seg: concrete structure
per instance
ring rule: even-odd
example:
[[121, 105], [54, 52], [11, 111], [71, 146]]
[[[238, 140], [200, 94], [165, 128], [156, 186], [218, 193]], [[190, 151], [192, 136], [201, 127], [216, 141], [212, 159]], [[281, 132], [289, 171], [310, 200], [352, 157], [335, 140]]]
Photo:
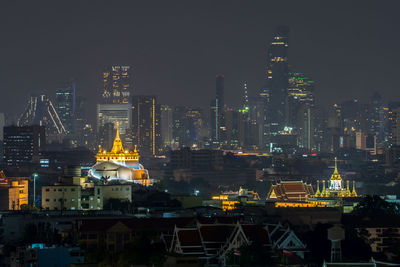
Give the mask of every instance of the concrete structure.
[[160, 153], [161, 145], [160, 107], [158, 104], [156, 96], [148, 95], [138, 95], [133, 97], [132, 114], [132, 120], [133, 132], [137, 139], [137, 143], [138, 147], [142, 154], [149, 156], [154, 156]]
[[111, 66], [106, 66], [102, 74], [103, 82], [103, 86], [102, 99], [104, 104], [126, 104], [130, 103], [130, 93], [132, 85], [131, 82], [131, 75], [130, 66], [124, 66], [115, 65]]
[[28, 205], [28, 178], [6, 178], [3, 171], [0, 171], [0, 210], [20, 210], [23, 205]]
[[45, 129], [43, 126], [25, 126], [21, 127], [13, 126], [8, 126], [4, 127], [4, 139], [3, 143], [4, 155], [4, 163], [8, 166], [18, 166], [27, 165], [33, 163], [39, 163], [39, 159], [41, 154], [45, 149], [46, 142]]
[[105, 202], [109, 199], [118, 199], [125, 200], [131, 202], [132, 200], [132, 185], [130, 184], [107, 184], [109, 185], [104, 185], [102, 186], [103, 196], [103, 201]]

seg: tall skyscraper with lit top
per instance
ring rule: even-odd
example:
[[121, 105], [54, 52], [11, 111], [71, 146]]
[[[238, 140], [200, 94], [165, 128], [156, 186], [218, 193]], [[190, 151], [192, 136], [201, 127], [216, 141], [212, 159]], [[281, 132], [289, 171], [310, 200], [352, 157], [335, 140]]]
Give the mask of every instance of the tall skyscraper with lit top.
[[131, 79], [131, 75], [130, 66], [121, 66], [115, 65], [113, 66], [109, 66], [104, 69], [103, 74], [103, 90], [102, 94], [103, 104], [126, 104], [130, 103], [130, 92], [132, 88]]
[[286, 125], [286, 108], [288, 81], [288, 40], [289, 28], [285, 26], [278, 26], [273, 34], [272, 40], [269, 47], [266, 65], [266, 87], [262, 93], [262, 95], [268, 95], [266, 114], [267, 124], [268, 129], [266, 129], [270, 134], [274, 135], [283, 130]]

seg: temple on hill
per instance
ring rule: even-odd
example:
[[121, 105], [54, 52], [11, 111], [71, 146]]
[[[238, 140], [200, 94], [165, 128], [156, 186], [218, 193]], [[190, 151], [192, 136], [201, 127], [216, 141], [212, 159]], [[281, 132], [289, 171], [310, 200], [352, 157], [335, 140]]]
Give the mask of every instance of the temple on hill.
[[102, 150], [101, 146], [99, 146], [99, 151], [96, 156], [96, 163], [89, 172], [89, 175], [97, 179], [110, 180], [118, 180], [128, 182], [133, 182], [145, 185], [151, 185], [152, 183], [147, 170], [139, 162], [140, 156], [135, 145], [134, 151], [124, 150], [119, 134], [118, 122], [117, 121], [116, 136], [111, 151]]
[[335, 158], [335, 167], [334, 172], [331, 177], [329, 181], [329, 186], [327, 189], [325, 180], [322, 181], [323, 186], [322, 187], [322, 192], [320, 189], [320, 183], [321, 182], [317, 181], [317, 190], [314, 196], [315, 197], [319, 198], [340, 197], [358, 197], [357, 193], [355, 189], [355, 182], [353, 181], [352, 191], [351, 189], [350, 191], [350, 182], [348, 179], [347, 182], [346, 187], [344, 187], [344, 181], [341, 177], [338, 171], [337, 166], [337, 158]]

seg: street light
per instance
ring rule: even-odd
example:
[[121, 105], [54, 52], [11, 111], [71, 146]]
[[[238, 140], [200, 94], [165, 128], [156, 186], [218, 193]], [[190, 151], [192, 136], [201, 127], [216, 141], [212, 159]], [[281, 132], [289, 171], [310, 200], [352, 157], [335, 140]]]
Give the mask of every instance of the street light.
[[40, 177], [39, 176], [38, 173], [34, 173], [33, 175], [34, 183], [34, 187], [33, 192], [34, 190], [33, 194], [34, 192], [33, 203], [33, 207], [35, 207], [36, 197], [36, 178]]

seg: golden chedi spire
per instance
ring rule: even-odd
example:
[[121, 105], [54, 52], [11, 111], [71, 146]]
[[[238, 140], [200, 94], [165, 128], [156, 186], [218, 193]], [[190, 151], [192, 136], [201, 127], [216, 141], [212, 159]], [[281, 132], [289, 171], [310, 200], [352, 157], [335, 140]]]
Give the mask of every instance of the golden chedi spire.
[[116, 135], [111, 152], [112, 153], [122, 153], [124, 152], [121, 139], [120, 140], [119, 131], [119, 122], [116, 122]]
[[347, 197], [351, 197], [350, 187], [350, 183], [349, 182], [351, 181], [347, 180], [346, 183], [347, 181], [346, 187], [346, 191], [345, 196]]
[[319, 180], [317, 180], [317, 189], [315, 195], [315, 197], [320, 197], [321, 196], [320, 187]]
[[355, 182], [353, 179], [353, 189], [351, 193], [352, 198], [353, 197], [357, 197], [358, 196], [356, 191], [355, 188]]
[[331, 177], [330, 180], [338, 180], [342, 181], [342, 179], [338, 171], [337, 164], [337, 157], [335, 157], [335, 167], [334, 172]]

